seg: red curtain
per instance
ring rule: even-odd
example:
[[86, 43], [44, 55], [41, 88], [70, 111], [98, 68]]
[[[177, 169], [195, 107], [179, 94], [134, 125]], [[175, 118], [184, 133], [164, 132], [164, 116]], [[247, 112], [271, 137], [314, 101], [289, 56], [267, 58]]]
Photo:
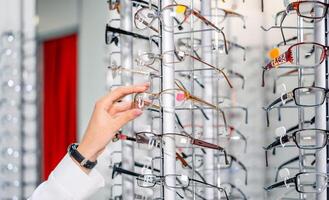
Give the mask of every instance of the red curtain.
[[43, 96], [43, 154], [43, 179], [47, 179], [48, 176], [65, 154], [69, 144], [76, 141], [77, 129], [77, 33], [64, 37], [48, 40], [43, 43]]

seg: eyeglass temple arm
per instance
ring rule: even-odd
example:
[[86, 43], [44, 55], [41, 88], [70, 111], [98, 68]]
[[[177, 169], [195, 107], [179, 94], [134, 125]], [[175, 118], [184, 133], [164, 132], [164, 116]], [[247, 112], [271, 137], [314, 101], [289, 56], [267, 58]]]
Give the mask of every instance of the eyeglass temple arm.
[[277, 168], [275, 178], [275, 182], [277, 182], [280, 170], [287, 165], [288, 165], [294, 162], [299, 161], [299, 155], [295, 157], [294, 157], [291, 159], [283, 163]]
[[282, 25], [283, 27], [283, 22], [287, 15], [287, 11], [289, 6], [288, 5], [287, 9], [282, 15], [280, 23], [280, 30], [284, 45], [288, 44], [287, 43], [284, 35], [283, 29]]
[[286, 184], [295, 183], [296, 179], [296, 177], [292, 177], [294, 178], [290, 178], [285, 181], [281, 181], [273, 184], [269, 186], [263, 188], [267, 191], [269, 191], [275, 188], [283, 186]]
[[240, 18], [243, 22], [243, 28], [245, 29], [246, 28], [246, 24], [245, 17], [243, 15], [236, 12], [231, 11], [227, 10], [224, 11], [227, 13], [227, 14], [233, 16], [231, 17], [236, 17]]
[[191, 178], [189, 178], [189, 180], [195, 182], [203, 184], [217, 189], [221, 192], [223, 191], [224, 192], [227, 199], [228, 200], [229, 200], [228, 196], [225, 189], [221, 187], [215, 186], [217, 185], [210, 184], [206, 182], [201, 181]]
[[145, 165], [141, 163], [135, 161], [135, 164], [133, 164], [137, 167], [151, 169], [156, 172], [160, 172], [160, 170], [155, 168], [153, 168], [150, 166]]
[[142, 176], [144, 175], [137, 173], [127, 170], [124, 169], [115, 165], [113, 168], [112, 176], [112, 180], [115, 176], [115, 172], [117, 172], [119, 174], [124, 174], [133, 176], [137, 177]]
[[207, 25], [211, 26], [212, 27], [220, 33], [222, 34], [224, 41], [225, 53], [228, 54], [228, 50], [226, 37], [222, 29], [220, 29], [215, 25], [203, 16], [198, 12], [192, 9], [192, 11], [193, 15], [200, 19], [201, 20]]
[[197, 58], [198, 57], [192, 56], [194, 55], [187, 54], [187, 56], [189, 56], [194, 59], [202, 63], [203, 64], [204, 64], [214, 69], [222, 74], [226, 80], [230, 87], [231, 88], [233, 88], [233, 86], [229, 79], [223, 70], [219, 69], [219, 68], [212, 65], [202, 60]]
[[236, 130], [233, 126], [233, 129], [242, 139], [245, 143], [244, 151], [246, 154], [247, 148], [247, 142], [248, 144], [247, 138], [243, 135], [245, 134], [241, 134], [243, 133], [237, 129]]
[[287, 100], [289, 98], [290, 94], [291, 93], [284, 93], [286, 94], [282, 95], [283, 96], [276, 99], [268, 106], [263, 109], [268, 112], [268, 111], [272, 110], [275, 105], [283, 101], [283, 100]]
[[[129, 32], [124, 30], [112, 27], [113, 26], [106, 25], [106, 33], [107, 31], [111, 32], [127, 35], [137, 38], [147, 40], [151, 40], [147, 37], [133, 32]], [[153, 39], [151, 39], [152, 43], [153, 42], [158, 46], [159, 46], [158, 42]], [[107, 38], [107, 35], [106, 36]]]
[[[178, 124], [180, 128], [184, 130], [184, 127], [177, 113], [175, 111], [175, 116], [177, 123]], [[156, 108], [148, 108], [146, 109], [154, 112], [159, 112], [157, 113], [161, 112], [159, 111], [161, 108], [157, 106]]]
[[[273, 142], [273, 143], [266, 147], [263, 147], [263, 148], [265, 151], [265, 157], [266, 167], [270, 166], [268, 164], [268, 151], [273, 148], [274, 151], [275, 149], [275, 147], [280, 145], [281, 143], [280, 139], [277, 138], [276, 141]], [[282, 137], [282, 142], [284, 143], [288, 142], [286, 140], [290, 141], [289, 140], [289, 136], [286, 135]]]
[[[277, 108], [278, 114], [278, 121], [281, 121], [282, 117], [281, 111], [281, 107], [285, 104], [281, 103], [280, 104]], [[294, 99], [289, 99], [284, 103], [287, 104], [294, 101]]]
[[278, 12], [277, 12], [275, 16], [275, 23], [274, 23], [276, 27], [278, 24], [278, 20], [279, 16], [284, 14], [286, 11], [287, 10], [283, 10]]
[[228, 71], [229, 73], [242, 79], [242, 89], [244, 89], [245, 83], [245, 79], [243, 75], [237, 72], [233, 72], [235, 71], [229, 69]]
[[199, 106], [198, 105], [194, 105], [195, 107], [199, 109], [202, 114], [205, 118], [207, 120], [209, 120], [209, 118], [206, 114], [204, 110]]
[[239, 160], [234, 156], [229, 154], [229, 155], [232, 159], [234, 161], [238, 163], [245, 172], [246, 173], [245, 180], [245, 185], [248, 185], [248, 171], [246, 166]]
[[282, 143], [286, 143], [289, 142], [290, 136], [286, 135], [282, 136], [281, 140], [280, 142], [280, 137], [277, 137], [273, 143], [272, 142], [269, 146], [262, 148], [267, 151], [272, 149], [273, 148], [278, 146], [282, 144], [281, 143], [282, 140]]

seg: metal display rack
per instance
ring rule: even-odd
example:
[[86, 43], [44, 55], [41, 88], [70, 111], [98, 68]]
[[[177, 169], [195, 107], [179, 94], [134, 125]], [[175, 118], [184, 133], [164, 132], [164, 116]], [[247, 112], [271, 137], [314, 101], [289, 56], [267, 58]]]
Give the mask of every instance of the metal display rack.
[[[0, 50], [0, 67], [1, 73], [0, 80], [1, 84], [0, 93], [0, 116], [1, 120], [0, 133], [0, 199], [24, 199], [28, 198], [39, 183], [39, 174], [40, 170], [38, 159], [40, 153], [36, 146], [39, 146], [38, 126], [39, 114], [37, 84], [36, 53], [35, 28], [35, 1], [31, 0], [23, 1], [19, 0], [4, 4], [9, 16], [13, 19], [12, 24], [8, 26], [8, 30], [0, 30], [1, 35]], [[10, 15], [18, 16], [16, 18]], [[15, 10], [10, 9], [15, 8]]]
[[[304, 55], [300, 55], [301, 49], [298, 48], [293, 56], [296, 60], [296, 66], [288, 65], [290, 66], [281, 66], [277, 69], [297, 69], [297, 86], [300, 87], [311, 86], [309, 85], [304, 85], [304, 80], [306, 76], [314, 76], [314, 86], [328, 89], [328, 60], [315, 67], [305, 66], [299, 66], [300, 62], [304, 59]], [[282, 170], [291, 169], [297, 169], [299, 173], [306, 172], [313, 172], [327, 174], [327, 162], [328, 158], [327, 151], [328, 147], [316, 150], [299, 148], [299, 152], [298, 167], [288, 167]], [[323, 20], [311, 23], [313, 27], [304, 21], [303, 17], [297, 16], [296, 26], [283, 26], [282, 30], [296, 30], [296, 43], [305, 42], [304, 38], [305, 30], [313, 30], [314, 39], [306, 42], [315, 42], [326, 45], [328, 44], [327, 35], [327, 16]], [[315, 129], [321, 129], [328, 130], [328, 123], [327, 119], [328, 115], [328, 105], [327, 100], [324, 104], [314, 107], [315, 119]], [[284, 196], [296, 190], [295, 188], [291, 188], [278, 199], [295, 199], [304, 200], [309, 199], [324, 200], [328, 199], [327, 188], [324, 188], [323, 192], [315, 194], [299, 192], [291, 197], [286, 197]], [[310, 109], [302, 106], [286, 105], [282, 97], [281, 98], [283, 104], [277, 107], [280, 116], [281, 114], [281, 109], [289, 109], [293, 108], [298, 110], [298, 129], [308, 128], [309, 124], [306, 124], [307, 119], [306, 115], [307, 113], [306, 109]], [[315, 155], [315, 161], [314, 159], [315, 166], [311, 169], [305, 166], [305, 155]], [[286, 182], [292, 175], [284, 171], [282, 179], [283, 179], [287, 189], [291, 183]], [[282, 149], [283, 148], [297, 148], [296, 144], [290, 145], [284, 144], [281, 139], [286, 135], [279, 136]], [[317, 144], [321, 144], [323, 142], [323, 138], [319, 134], [315, 136]], [[276, 25], [266, 29], [267, 28], [262, 27], [263, 31], [268, 31], [272, 29], [278, 29], [281, 27]], [[304, 138], [299, 137], [295, 140], [301, 143]], [[305, 70], [309, 70], [314, 68], [314, 73], [305, 72]], [[321, 184], [321, 180], [317, 179], [314, 184]], [[317, 8], [313, 8], [315, 13], [318, 12]], [[321, 98], [318, 93], [316, 97], [317, 99]], [[327, 4], [326, 0], [319, 1]], [[288, 76], [296, 76], [294, 73]], [[301, 183], [296, 182], [297, 187]], [[303, 97], [293, 97], [298, 99]], [[318, 52], [312, 52], [316, 55]], [[276, 175], [280, 174], [278, 171]]]
[[[111, 55], [108, 77], [109, 88], [122, 85], [128, 85], [139, 82], [138, 75], [146, 76], [151, 83], [150, 92], [154, 93], [166, 91], [153, 98], [159, 98], [159, 106], [145, 108], [143, 121], [136, 120], [133, 125], [129, 125], [119, 132], [116, 139], [123, 140], [121, 150], [115, 153], [121, 155], [123, 161], [115, 161], [113, 153], [111, 157], [111, 165], [113, 182], [110, 187], [111, 195], [110, 200], [119, 197], [123, 199], [177, 199], [181, 198], [194, 199], [225, 199], [226, 189], [220, 176], [222, 164], [229, 165], [226, 156], [226, 152], [217, 147], [211, 148], [200, 145], [216, 145], [224, 138], [229, 141], [228, 131], [219, 100], [219, 90], [226, 91], [225, 80], [222, 69], [212, 67], [219, 65], [227, 44], [219, 45], [222, 38], [222, 29], [216, 28], [222, 26], [217, 18], [219, 14], [211, 11], [219, 5], [212, 5], [211, 0], [201, 0], [201, 12], [196, 10], [194, 1], [186, 1], [178, 2], [171, 0], [145, 1], [135, 0], [121, 0], [119, 1], [109, 1], [111, 13], [111, 19], [108, 25], [112, 26], [119, 21], [121, 30], [107, 32], [106, 38], [118, 36], [120, 41], [117, 50], [110, 47]], [[136, 134], [142, 125], [146, 129], [141, 131], [155, 133], [162, 141], [158, 143], [147, 137], [147, 143], [139, 142]], [[176, 27], [172, 25], [179, 22], [177, 15], [188, 12], [189, 22]], [[147, 66], [141, 60], [140, 55], [148, 55], [148, 59], [158, 60], [157, 66]], [[182, 107], [177, 106], [179, 95], [183, 95], [184, 98], [194, 98], [191, 103]], [[192, 140], [192, 143], [183, 147], [178, 145], [178, 136], [171, 133], [176, 133], [184, 135], [186, 141]], [[177, 40], [183, 38], [185, 42], [184, 52], [177, 45]], [[126, 141], [121, 134], [136, 138], [136, 142]], [[148, 11], [143, 14], [135, 14], [140, 9], [154, 9], [154, 12]], [[197, 130], [196, 121], [201, 122], [202, 136]], [[243, 194], [241, 198], [247, 199], [240, 189], [231, 184], [227, 184]], [[196, 35], [201, 38], [200, 43], [196, 44], [201, 53], [197, 51], [194, 43], [198, 41]], [[121, 61], [115, 60], [114, 55], [120, 51]], [[142, 30], [135, 29], [139, 22], [146, 28]], [[188, 122], [189, 128], [181, 124], [181, 118]], [[178, 186], [182, 181], [186, 181], [190, 184], [183, 187]], [[122, 174], [122, 181], [116, 182], [117, 174]], [[175, 94], [178, 89], [186, 90], [183, 94]], [[121, 194], [115, 194], [118, 188], [122, 189]], [[198, 169], [198, 162], [202, 162], [202, 168]], [[154, 18], [151, 22], [142, 18]], [[225, 110], [237, 107], [225, 106]], [[137, 156], [141, 154], [147, 159], [142, 159]], [[145, 143], [150, 149], [144, 151]], [[142, 189], [142, 185], [151, 185], [155, 184]], [[127, 99], [135, 101], [138, 97]], [[173, 5], [177, 7], [169, 9], [167, 8]], [[198, 25], [197, 20], [201, 22], [202, 26]], [[211, 24], [205, 19], [216, 23]], [[229, 74], [231, 79], [236, 76]], [[200, 106], [200, 100], [205, 104]], [[118, 7], [120, 14], [116, 13]], [[202, 86], [202, 90], [196, 88]], [[150, 189], [152, 194], [148, 196]], [[230, 192], [229, 197], [234, 196]], [[180, 66], [181, 61], [185, 64]], [[221, 132], [218, 127], [222, 127]]]

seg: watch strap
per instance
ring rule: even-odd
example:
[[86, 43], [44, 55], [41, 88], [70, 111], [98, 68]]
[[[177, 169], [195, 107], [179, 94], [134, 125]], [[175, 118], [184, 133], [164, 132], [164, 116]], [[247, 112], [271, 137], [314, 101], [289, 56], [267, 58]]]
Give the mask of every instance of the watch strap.
[[69, 145], [68, 150], [69, 155], [75, 160], [83, 167], [89, 169], [91, 169], [95, 167], [97, 163], [97, 160], [93, 162], [87, 159], [82, 155], [80, 153], [77, 149], [79, 145], [76, 143], [72, 143], [74, 144]]

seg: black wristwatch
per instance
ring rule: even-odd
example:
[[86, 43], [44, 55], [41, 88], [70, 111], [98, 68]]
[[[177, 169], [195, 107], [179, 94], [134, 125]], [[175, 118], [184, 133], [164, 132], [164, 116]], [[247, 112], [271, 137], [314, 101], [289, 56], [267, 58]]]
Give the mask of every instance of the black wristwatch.
[[90, 161], [83, 156], [78, 152], [77, 147], [80, 146], [76, 143], [72, 143], [74, 144], [69, 145], [68, 150], [69, 155], [74, 159], [83, 167], [89, 169], [91, 169], [95, 167], [97, 163], [97, 159], [95, 162]]

